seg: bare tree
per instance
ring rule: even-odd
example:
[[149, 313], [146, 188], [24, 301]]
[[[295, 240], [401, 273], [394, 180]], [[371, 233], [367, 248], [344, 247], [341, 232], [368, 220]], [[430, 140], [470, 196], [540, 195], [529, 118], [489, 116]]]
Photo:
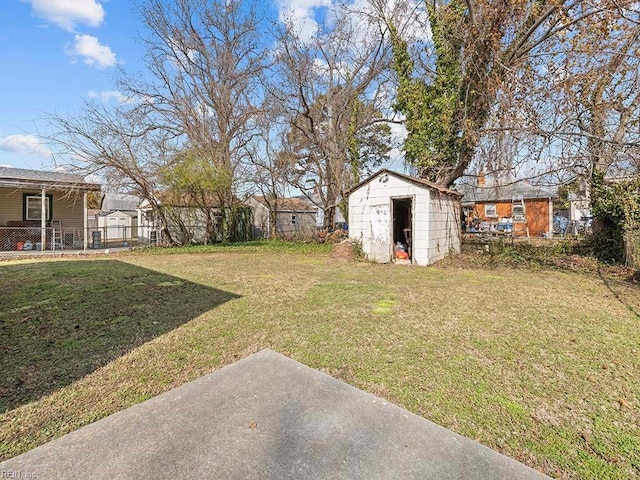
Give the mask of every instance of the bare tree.
[[252, 171], [249, 177], [251, 181], [251, 187], [250, 192], [258, 194], [269, 211], [268, 228], [271, 238], [277, 238], [277, 213], [282, 200], [286, 195], [288, 184], [288, 165], [282, 162], [281, 153], [286, 142], [286, 130], [278, 123], [280, 115], [280, 106], [272, 97], [268, 99], [264, 114], [258, 123], [261, 141], [255, 145], [252, 154]]
[[245, 4], [220, 0], [176, 0], [172, 2], [148, 0], [139, 11], [148, 33], [144, 40], [147, 48], [146, 71], [140, 76], [122, 74], [118, 87], [128, 100], [113, 111], [88, 103], [80, 116], [68, 119], [53, 114], [50, 119], [58, 131], [51, 139], [74, 167], [101, 173], [110, 181], [127, 186], [159, 208], [158, 192], [171, 188], [189, 196], [191, 201], [209, 216], [213, 197], [218, 208], [227, 209], [236, 203], [235, 189], [244, 174], [256, 129], [256, 118], [261, 114], [262, 92], [261, 83], [267, 57], [257, 10]]
[[158, 127], [174, 135], [179, 142], [176, 147], [179, 152], [185, 145], [195, 150], [200, 157], [212, 167], [208, 173], [217, 172], [221, 179], [215, 193], [221, 206], [228, 206], [234, 203], [233, 185], [247, 159], [249, 146], [254, 137], [256, 119], [261, 113], [261, 79], [265, 66], [266, 57], [265, 42], [261, 41], [260, 22], [255, 9], [237, 2], [198, 0], [177, 0], [173, 3], [151, 0], [142, 8], [142, 17], [151, 34], [146, 40], [147, 53], [146, 65], [153, 78], [153, 82], [137, 83], [126, 77], [121, 83], [123, 90], [134, 98], [146, 98], [135, 108], [142, 114], [158, 119]]
[[47, 118], [57, 131], [48, 139], [57, 155], [58, 162], [87, 174], [99, 174], [111, 187], [131, 193], [142, 199], [146, 199], [159, 216], [164, 234], [172, 241], [171, 234], [168, 229], [164, 206], [159, 198], [159, 189], [162, 185], [160, 173], [165, 164], [167, 140], [163, 131], [154, 129], [134, 115], [129, 115], [118, 110], [113, 111], [96, 102], [87, 102], [79, 114], [64, 116], [52, 113]]
[[289, 126], [288, 141], [279, 157], [280, 165], [288, 165], [290, 183], [301, 190], [325, 212], [324, 225], [331, 228], [334, 224], [335, 211], [348, 188], [358, 181], [362, 169], [380, 162], [388, 157], [390, 130], [384, 122], [378, 108], [382, 99], [382, 75], [389, 66], [389, 46], [380, 35], [371, 35], [371, 29], [376, 26], [371, 19], [338, 6], [332, 13], [332, 24], [322, 24], [317, 32], [309, 39], [301, 39], [290, 22], [281, 29], [277, 50], [275, 71], [278, 84], [270, 89], [272, 95], [281, 103], [281, 119]]

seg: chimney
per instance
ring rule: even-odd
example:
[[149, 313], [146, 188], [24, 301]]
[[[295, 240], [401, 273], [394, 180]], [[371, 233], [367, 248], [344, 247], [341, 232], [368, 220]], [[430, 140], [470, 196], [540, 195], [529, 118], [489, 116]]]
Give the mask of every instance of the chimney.
[[484, 186], [485, 184], [485, 175], [483, 170], [482, 170], [478, 173], [477, 180], [477, 185], [480, 186]]

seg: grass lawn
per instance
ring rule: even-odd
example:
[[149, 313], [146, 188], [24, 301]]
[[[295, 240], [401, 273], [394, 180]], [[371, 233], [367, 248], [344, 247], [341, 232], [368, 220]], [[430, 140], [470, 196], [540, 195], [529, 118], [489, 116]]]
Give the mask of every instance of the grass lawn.
[[142, 253], [81, 259], [27, 260], [0, 263], [0, 431], [0, 461], [233, 362], [263, 348], [271, 348], [482, 443], [550, 475], [561, 478], [640, 478], [640, 287], [612, 277], [584, 271], [537, 268], [473, 268], [458, 262], [436, 268], [333, 262], [324, 246], [261, 245], [195, 248], [178, 253]]

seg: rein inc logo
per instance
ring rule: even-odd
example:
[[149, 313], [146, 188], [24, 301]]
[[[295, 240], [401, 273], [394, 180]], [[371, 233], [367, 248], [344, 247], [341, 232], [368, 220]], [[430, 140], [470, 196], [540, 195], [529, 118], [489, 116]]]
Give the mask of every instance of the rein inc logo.
[[0, 470], [0, 479], [34, 479], [39, 477], [33, 472], [24, 471], [20, 470]]

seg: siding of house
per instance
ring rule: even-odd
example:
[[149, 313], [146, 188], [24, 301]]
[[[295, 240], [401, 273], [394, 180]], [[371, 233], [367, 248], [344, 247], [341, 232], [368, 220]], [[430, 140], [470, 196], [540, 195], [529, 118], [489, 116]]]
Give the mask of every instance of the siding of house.
[[460, 204], [455, 198], [432, 190], [429, 214], [430, 232], [428, 254], [429, 263], [433, 263], [445, 257], [452, 251], [459, 253], [461, 248], [461, 227]]
[[498, 201], [494, 202], [485, 202], [489, 204], [494, 204], [496, 207], [496, 216], [492, 217], [487, 217], [486, 214], [485, 203], [476, 203], [473, 208], [474, 212], [473, 215], [483, 221], [493, 222], [497, 222], [499, 218], [507, 218], [512, 217], [512, 203], [503, 201]]
[[[276, 215], [276, 236], [279, 238], [292, 239], [311, 239], [316, 237], [316, 210], [309, 207], [309, 210], [288, 210], [278, 211]], [[253, 232], [255, 237], [267, 238], [270, 236], [269, 211], [267, 207], [253, 198], [250, 197], [246, 202], [253, 209]], [[292, 221], [292, 215], [296, 216], [295, 225]]]
[[[167, 218], [168, 225], [167, 229], [174, 240], [181, 244], [197, 244], [210, 242], [212, 240], [208, 238], [207, 227], [207, 218], [206, 214], [202, 209], [187, 207], [165, 207], [165, 214]], [[212, 208], [212, 216], [215, 216], [220, 210]]]
[[527, 217], [527, 225], [531, 236], [540, 236], [552, 231], [552, 208], [549, 199], [538, 199], [534, 200], [525, 200], [525, 206]]
[[83, 195], [74, 195], [66, 198], [64, 193], [54, 192], [53, 195], [53, 220], [60, 220], [63, 230], [72, 229], [78, 229], [82, 230], [84, 225], [83, 199]]
[[[283, 238], [290, 239], [294, 238], [305, 239], [313, 238], [316, 233], [316, 211], [292, 211], [290, 212], [277, 212], [276, 219], [276, 224], [277, 234], [279, 238]], [[292, 215], [296, 215], [296, 220], [295, 224], [292, 223]]]
[[[391, 261], [391, 199], [412, 197], [413, 203], [413, 261], [420, 265], [427, 265], [429, 261], [429, 226], [430, 192], [427, 187], [422, 187], [389, 174], [387, 182], [380, 182], [381, 177], [375, 178], [352, 192], [349, 198], [349, 236], [362, 242], [363, 250], [372, 260], [385, 263]], [[382, 222], [386, 214], [388, 223], [387, 231], [377, 231], [377, 227], [371, 221], [372, 212], [376, 212]]]
[[[53, 214], [53, 219], [60, 221], [63, 229], [78, 229], [82, 230], [84, 222], [83, 215], [83, 194], [69, 195], [62, 192], [50, 191], [46, 194], [52, 194]], [[8, 221], [23, 221], [23, 193], [37, 195], [41, 194], [37, 189], [31, 190], [20, 190], [8, 188], [0, 188], [0, 225], [6, 225]]]
[[249, 198], [246, 203], [252, 207], [252, 214], [253, 234], [254, 238], [270, 238], [269, 212], [267, 208], [263, 205], [252, 198]]
[[7, 221], [18, 221], [23, 219], [23, 192], [19, 190], [6, 188], [0, 188], [0, 225], [7, 225]]
[[[547, 197], [540, 199], [529, 199], [525, 200], [525, 208], [527, 219], [527, 226], [529, 230], [529, 235], [535, 237], [544, 235], [552, 229], [550, 225], [550, 217], [552, 214], [552, 205]], [[474, 211], [478, 218], [488, 221], [496, 221], [500, 218], [505, 217], [512, 217], [512, 202], [508, 201], [491, 202], [477, 203], [474, 207]], [[487, 203], [496, 205], [497, 217], [486, 217], [485, 206]]]

